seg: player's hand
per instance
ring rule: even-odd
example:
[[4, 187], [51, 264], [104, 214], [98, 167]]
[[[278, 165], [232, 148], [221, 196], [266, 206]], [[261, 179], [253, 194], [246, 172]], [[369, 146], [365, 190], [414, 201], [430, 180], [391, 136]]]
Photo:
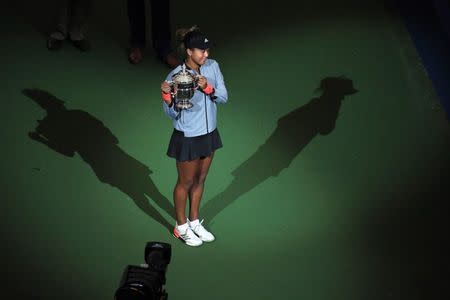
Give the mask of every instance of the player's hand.
[[162, 92], [167, 94], [171, 92], [171, 85], [166, 81], [164, 81], [161, 85], [161, 90]]
[[198, 79], [197, 83], [198, 85], [201, 89], [205, 89], [207, 86], [207, 81], [206, 77], [202, 76], [203, 75], [198, 75]]

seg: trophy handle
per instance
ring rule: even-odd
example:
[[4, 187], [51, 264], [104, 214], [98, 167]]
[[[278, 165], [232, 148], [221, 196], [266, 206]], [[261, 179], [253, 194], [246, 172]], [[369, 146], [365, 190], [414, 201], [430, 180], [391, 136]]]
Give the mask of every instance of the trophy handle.
[[198, 85], [198, 81], [200, 77], [200, 75], [198, 74], [196, 74], [192, 77], [194, 77], [194, 84], [195, 82], [194, 90], [197, 90], [199, 86]]
[[171, 89], [171, 93], [170, 91], [172, 98], [175, 96], [176, 92], [176, 85], [174, 81], [172, 80], [166, 80], [166, 82], [170, 85]]

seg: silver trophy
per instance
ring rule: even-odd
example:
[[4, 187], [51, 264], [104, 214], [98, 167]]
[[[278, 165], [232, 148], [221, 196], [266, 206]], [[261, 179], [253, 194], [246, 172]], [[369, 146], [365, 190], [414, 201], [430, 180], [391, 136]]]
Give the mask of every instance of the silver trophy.
[[189, 101], [194, 95], [195, 91], [198, 87], [198, 76], [193, 75], [186, 70], [185, 64], [183, 64], [181, 70], [177, 73], [172, 76], [172, 81], [167, 81], [171, 86], [171, 93], [172, 97], [175, 101], [175, 107], [180, 110], [192, 108], [194, 104]]

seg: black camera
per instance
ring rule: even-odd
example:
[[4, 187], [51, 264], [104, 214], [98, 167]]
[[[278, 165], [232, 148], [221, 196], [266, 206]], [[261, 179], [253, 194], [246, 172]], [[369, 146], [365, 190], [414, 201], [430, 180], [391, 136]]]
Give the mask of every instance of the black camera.
[[164, 300], [168, 299], [168, 295], [163, 287], [166, 283], [166, 271], [171, 258], [171, 245], [166, 243], [158, 242], [148, 242], [145, 249], [145, 262], [147, 263], [139, 266], [130, 265], [126, 267], [121, 279], [120, 286], [115, 293], [115, 300]]

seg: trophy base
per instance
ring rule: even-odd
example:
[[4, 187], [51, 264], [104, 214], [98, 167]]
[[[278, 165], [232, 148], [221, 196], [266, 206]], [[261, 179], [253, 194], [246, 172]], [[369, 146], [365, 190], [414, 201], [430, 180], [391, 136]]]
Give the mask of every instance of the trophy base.
[[193, 107], [193, 104], [189, 102], [179, 102], [176, 104], [176, 108], [180, 109], [181, 110], [185, 109], [189, 109]]

